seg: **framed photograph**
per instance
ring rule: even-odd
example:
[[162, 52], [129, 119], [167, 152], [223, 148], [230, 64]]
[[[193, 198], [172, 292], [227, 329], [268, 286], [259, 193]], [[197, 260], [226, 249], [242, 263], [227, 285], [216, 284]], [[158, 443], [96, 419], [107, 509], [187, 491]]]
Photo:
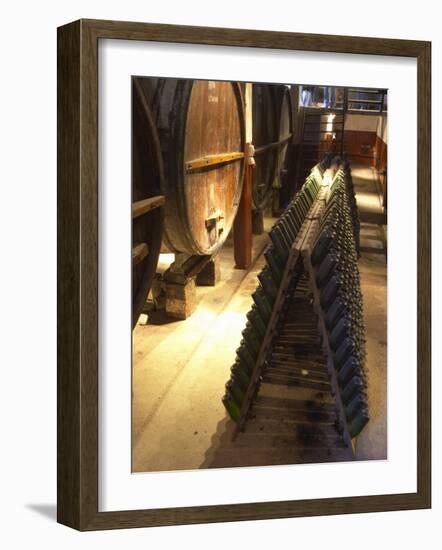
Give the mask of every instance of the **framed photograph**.
[[429, 508], [431, 504], [430, 240], [431, 236], [431, 44], [427, 42], [79, 19], [58, 30], [58, 521], [77, 530], [91, 530]]

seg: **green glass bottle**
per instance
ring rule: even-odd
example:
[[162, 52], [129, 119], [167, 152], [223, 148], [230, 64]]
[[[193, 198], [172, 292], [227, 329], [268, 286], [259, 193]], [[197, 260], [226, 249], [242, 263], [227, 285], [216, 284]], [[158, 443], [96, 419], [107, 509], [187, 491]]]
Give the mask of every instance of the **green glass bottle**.
[[231, 394], [226, 392], [223, 397], [222, 401], [228, 413], [229, 414], [233, 421], [237, 422], [240, 418], [240, 407]]

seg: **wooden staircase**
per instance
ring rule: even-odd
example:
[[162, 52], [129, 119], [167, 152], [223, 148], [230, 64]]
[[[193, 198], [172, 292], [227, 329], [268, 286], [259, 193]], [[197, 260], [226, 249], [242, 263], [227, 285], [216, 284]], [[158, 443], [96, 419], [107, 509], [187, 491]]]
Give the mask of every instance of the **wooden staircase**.
[[298, 153], [297, 171], [296, 176], [297, 188], [301, 186], [310, 171], [311, 167], [321, 160], [326, 153], [342, 156], [346, 149], [345, 140], [345, 126], [346, 114], [380, 115], [386, 111], [386, 90], [378, 89], [345, 88], [342, 100], [332, 103], [331, 108], [305, 107], [300, 107], [300, 118], [301, 138]]

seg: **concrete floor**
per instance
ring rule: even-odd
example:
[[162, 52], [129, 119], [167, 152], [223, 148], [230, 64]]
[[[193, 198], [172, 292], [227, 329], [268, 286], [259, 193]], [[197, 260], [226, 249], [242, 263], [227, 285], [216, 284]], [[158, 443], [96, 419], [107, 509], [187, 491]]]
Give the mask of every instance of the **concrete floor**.
[[364, 312], [366, 331], [368, 390], [370, 421], [356, 440], [356, 459], [387, 459], [387, 283], [386, 216], [383, 212], [377, 188], [376, 172], [370, 167], [352, 167], [352, 174], [361, 222], [361, 257], [359, 263], [362, 291], [364, 299]]
[[[206, 459], [206, 452], [211, 447], [213, 434], [219, 430], [219, 422], [227, 423], [226, 411], [221, 401], [224, 391], [224, 386], [230, 375], [230, 368], [235, 359], [235, 354], [252, 300], [251, 295], [258, 283], [257, 276], [265, 263], [262, 253], [268, 242], [267, 233], [254, 237], [253, 246], [254, 263], [248, 272], [234, 269], [233, 250], [231, 242], [227, 241], [220, 252], [221, 264], [221, 282], [215, 287], [197, 287], [198, 307], [194, 314], [185, 321], [175, 321], [157, 325], [137, 326], [133, 333], [133, 436], [132, 463], [133, 471], [148, 471], [192, 469], [202, 467]], [[266, 220], [266, 230], [275, 220]]]
[[[220, 252], [222, 281], [215, 287], [197, 287], [198, 308], [187, 321], [164, 322], [160, 318], [144, 326], [138, 324], [133, 333], [133, 432], [132, 465], [133, 471], [160, 471], [243, 465], [302, 462], [293, 456], [293, 449], [283, 448], [270, 456], [265, 448], [245, 442], [233, 447], [231, 437], [234, 424], [228, 417], [221, 401], [246, 319], [246, 314], [252, 302], [251, 295], [257, 284], [257, 275], [264, 264], [262, 253], [267, 243], [267, 235], [254, 237], [254, 264], [248, 272], [234, 269], [232, 244], [228, 241]], [[368, 215], [370, 223], [362, 223], [361, 230], [363, 251], [360, 265], [367, 331], [369, 394], [371, 420], [357, 441], [356, 456], [360, 459], [377, 459], [386, 457], [386, 266], [382, 232], [377, 222], [381, 213], [373, 196], [376, 192], [374, 173], [368, 168], [354, 168], [353, 175], [361, 205], [361, 215]], [[348, 459], [345, 453], [341, 457], [336, 455], [336, 460]], [[274, 220], [266, 220], [267, 229]]]

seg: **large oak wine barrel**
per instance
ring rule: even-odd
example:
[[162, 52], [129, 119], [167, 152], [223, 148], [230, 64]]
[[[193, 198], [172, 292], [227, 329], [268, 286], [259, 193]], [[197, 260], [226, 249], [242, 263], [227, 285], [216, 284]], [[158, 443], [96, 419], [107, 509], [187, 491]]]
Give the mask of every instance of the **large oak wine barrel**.
[[146, 99], [151, 105], [160, 139], [166, 177], [166, 194], [164, 240], [167, 247], [172, 251], [196, 255], [209, 255], [214, 253], [224, 242], [230, 232], [239, 203], [243, 181], [245, 136], [243, 103], [239, 84], [232, 82], [143, 78], [139, 77], [138, 81]]
[[289, 88], [288, 86], [278, 86], [277, 96], [279, 115], [279, 132], [278, 139], [279, 143], [278, 152], [278, 159], [277, 176], [283, 170], [287, 169], [288, 163], [289, 144], [293, 133], [293, 120], [292, 103]]
[[277, 167], [277, 150], [272, 144], [276, 143], [278, 139], [278, 113], [275, 95], [275, 86], [267, 84], [260, 84], [254, 83], [252, 90], [253, 143], [255, 150], [255, 166], [253, 172], [253, 179], [252, 196], [255, 209], [262, 209], [267, 205], [271, 198], [272, 194], [272, 189]]
[[133, 127], [132, 154], [132, 324], [135, 325], [147, 298], [156, 271], [161, 245], [164, 221], [164, 170], [159, 140], [150, 108], [138, 83], [134, 78], [133, 83], [132, 120]]
[[275, 180], [280, 177], [280, 171], [285, 168], [289, 141], [292, 134], [292, 110], [289, 89], [286, 85], [264, 84], [253, 84], [253, 142], [255, 149], [255, 158], [256, 164], [253, 174], [253, 200], [255, 209], [263, 209], [270, 201]]

